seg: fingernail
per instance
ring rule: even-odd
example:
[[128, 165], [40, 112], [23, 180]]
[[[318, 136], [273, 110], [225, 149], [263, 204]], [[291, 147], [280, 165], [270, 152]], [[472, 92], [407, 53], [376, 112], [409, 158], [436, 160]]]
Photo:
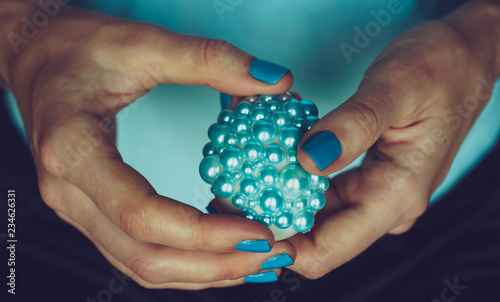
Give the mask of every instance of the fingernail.
[[266, 240], [242, 240], [235, 248], [236, 250], [249, 252], [266, 253], [271, 251], [269, 244]]
[[314, 161], [320, 170], [324, 170], [328, 167], [340, 156], [342, 149], [339, 141], [336, 136], [332, 133], [328, 131], [324, 131], [316, 134], [306, 143], [301, 147]]
[[224, 93], [221, 93], [220, 95], [221, 109], [223, 110], [229, 108], [230, 104], [231, 104], [232, 96]]
[[207, 206], [206, 209], [208, 213], [219, 213], [217, 209], [215, 207], [211, 206]]
[[267, 271], [269, 272], [265, 272], [252, 275], [246, 277], [245, 280], [246, 283], [266, 283], [278, 281], [278, 279], [275, 272], [273, 271]]
[[288, 254], [284, 253], [276, 256], [265, 261], [262, 266], [261, 269], [262, 270], [274, 269], [281, 268], [295, 264]]
[[251, 76], [260, 81], [266, 83], [270, 84], [274, 84], [280, 80], [289, 70], [289, 69], [279, 65], [266, 61], [258, 59], [254, 59], [250, 65], [250, 72]]

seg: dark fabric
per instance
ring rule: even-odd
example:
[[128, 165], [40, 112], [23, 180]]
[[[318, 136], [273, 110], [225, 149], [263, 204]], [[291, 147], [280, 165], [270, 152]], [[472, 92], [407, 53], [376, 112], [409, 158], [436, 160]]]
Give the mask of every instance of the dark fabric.
[[[500, 147], [498, 147], [451, 192], [426, 212], [411, 231], [401, 236], [385, 236], [361, 255], [323, 278], [313, 281], [304, 279], [291, 271], [285, 271], [277, 283], [198, 291], [160, 290], [147, 290], [120, 276], [89, 241], [74, 228], [60, 220], [42, 201], [38, 192], [36, 174], [30, 154], [8, 117], [3, 101], [0, 110], [0, 143], [2, 147], [0, 159], [0, 186], [3, 197], [0, 203], [0, 246], [0, 276], [8, 276], [6, 240], [7, 212], [6, 195], [8, 189], [15, 189], [17, 194], [16, 205], [16, 296], [8, 295], [6, 282], [0, 282], [0, 301], [154, 301], [344, 301], [448, 301], [441, 298], [442, 292], [449, 301], [500, 301], [498, 290], [500, 281]], [[454, 291], [449, 289], [454, 283], [458, 284]], [[115, 292], [109, 290], [110, 281]]]

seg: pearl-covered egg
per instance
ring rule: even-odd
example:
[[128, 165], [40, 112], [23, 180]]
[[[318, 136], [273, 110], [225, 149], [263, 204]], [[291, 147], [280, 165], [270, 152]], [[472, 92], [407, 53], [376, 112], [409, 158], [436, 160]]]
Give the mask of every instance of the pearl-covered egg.
[[237, 214], [248, 219], [256, 220], [270, 228], [277, 240], [282, 240], [290, 237], [299, 232], [303, 233], [308, 231], [314, 226], [314, 214], [325, 206], [326, 200], [324, 193], [328, 188], [329, 182], [326, 177], [308, 174], [300, 165], [297, 158], [297, 147], [304, 133], [318, 121], [318, 110], [315, 104], [308, 100], [296, 100], [289, 93], [281, 95], [262, 95], [247, 97], [232, 109], [222, 110], [217, 119], [217, 123], [209, 127], [208, 134], [210, 141], [203, 148], [204, 159], [200, 162], [199, 171], [202, 179], [212, 186], [211, 189], [222, 212]]

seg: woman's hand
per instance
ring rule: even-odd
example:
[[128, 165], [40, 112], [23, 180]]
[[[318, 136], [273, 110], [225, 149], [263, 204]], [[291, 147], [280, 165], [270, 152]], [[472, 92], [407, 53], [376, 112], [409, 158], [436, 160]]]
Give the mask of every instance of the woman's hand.
[[[293, 80], [287, 69], [266, 71], [265, 61], [251, 77], [249, 70], [253, 57], [225, 42], [177, 34], [150, 24], [131, 22], [68, 7], [61, 7], [58, 14], [27, 43], [20, 44], [18, 54], [7, 44], [2, 44], [1, 73], [7, 86], [15, 95], [21, 111], [31, 149], [37, 169], [39, 185], [43, 200], [63, 219], [84, 233], [111, 263], [145, 287], [195, 289], [218, 286], [229, 286], [243, 283], [246, 276], [260, 272], [263, 262], [277, 255], [286, 254], [295, 259], [295, 250], [289, 242], [275, 243], [272, 233], [261, 224], [231, 215], [205, 215], [194, 208], [158, 194], [143, 176], [123, 162], [115, 145], [115, 113], [160, 83], [175, 83], [189, 85], [206, 85], [229, 94], [278, 94], [288, 90]], [[9, 15], [4, 20], [2, 31], [20, 33], [22, 25], [20, 17], [33, 15], [39, 9], [33, 1], [2, 1], [0, 13]], [[267, 269], [274, 269], [279, 275], [281, 263], [267, 262]], [[266, 275], [261, 278], [251, 278], [246, 281], [265, 281]], [[252, 254], [236, 249], [265, 252]], [[264, 81], [277, 83], [271, 86], [256, 79]]]
[[499, 39], [500, 7], [487, 1], [473, 1], [448, 18], [426, 23], [410, 30], [392, 42], [369, 67], [357, 92], [347, 101], [321, 119], [304, 137], [299, 147], [299, 159], [304, 168], [312, 174], [328, 175], [345, 167], [368, 149], [367, 155], [361, 166], [341, 174], [332, 179], [330, 189], [327, 193], [327, 206], [318, 214], [316, 224], [310, 233], [296, 235], [289, 240], [297, 250], [297, 259], [292, 269], [310, 278], [318, 278], [352, 259], [385, 234], [400, 234], [410, 229], [417, 219], [426, 210], [430, 197], [443, 180], [464, 138], [490, 97], [493, 85], [498, 76], [498, 48], [495, 44]]

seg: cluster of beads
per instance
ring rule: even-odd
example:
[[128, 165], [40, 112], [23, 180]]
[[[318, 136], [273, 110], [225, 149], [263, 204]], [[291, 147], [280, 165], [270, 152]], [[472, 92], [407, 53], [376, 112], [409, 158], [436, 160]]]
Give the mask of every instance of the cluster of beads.
[[[219, 114], [217, 122], [209, 127], [208, 134], [210, 141], [203, 148], [203, 159], [199, 168], [200, 175], [204, 181], [212, 185], [212, 191], [217, 197], [222, 209], [265, 224], [273, 231], [277, 240], [284, 239], [298, 232], [308, 232], [313, 225], [315, 212], [323, 208], [325, 204], [324, 192], [328, 187], [329, 183], [326, 177], [311, 175], [299, 165], [297, 157], [297, 147], [304, 133], [318, 121], [318, 109], [313, 102], [306, 100], [299, 101], [288, 94], [281, 95], [263, 95], [248, 97], [236, 105], [235, 109], [225, 109]], [[279, 230], [289, 230], [281, 234]]]

